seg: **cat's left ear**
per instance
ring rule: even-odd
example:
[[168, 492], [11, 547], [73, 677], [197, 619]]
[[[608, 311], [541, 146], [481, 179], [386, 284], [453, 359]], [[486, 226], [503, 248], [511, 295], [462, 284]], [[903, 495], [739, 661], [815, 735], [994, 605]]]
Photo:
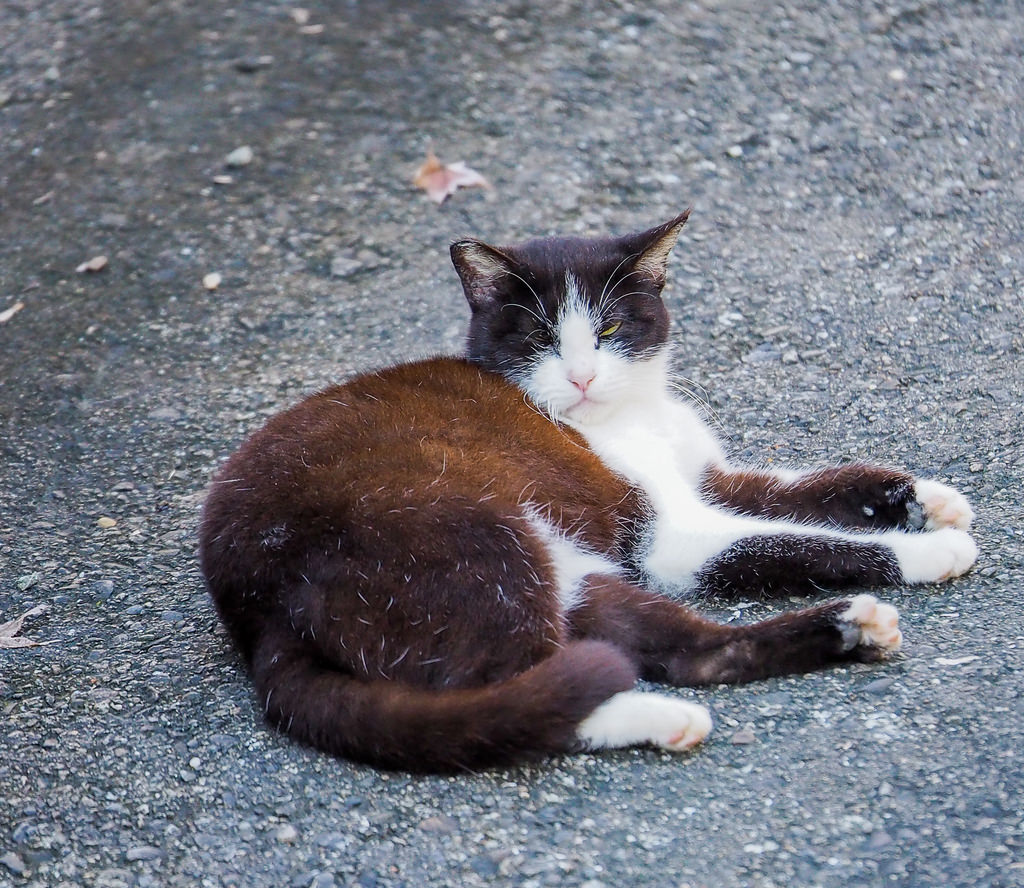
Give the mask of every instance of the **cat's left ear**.
[[663, 287], [666, 281], [668, 259], [680, 233], [690, 214], [690, 208], [670, 221], [647, 231], [629, 237], [631, 251], [638, 254], [633, 266], [635, 270], [651, 280], [659, 289]]
[[461, 280], [467, 300], [474, 311], [496, 299], [502, 280], [512, 273], [515, 265], [514, 260], [500, 250], [478, 240], [467, 239], [454, 243], [450, 248], [451, 258]]

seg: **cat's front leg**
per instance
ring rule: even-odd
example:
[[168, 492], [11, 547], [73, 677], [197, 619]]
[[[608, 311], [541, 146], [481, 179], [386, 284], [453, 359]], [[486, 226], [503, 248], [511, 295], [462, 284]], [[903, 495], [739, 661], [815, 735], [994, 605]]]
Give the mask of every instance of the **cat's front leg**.
[[733, 515], [711, 509], [671, 521], [661, 517], [655, 524], [642, 565], [649, 582], [664, 589], [681, 588], [721, 594], [777, 594], [833, 588], [939, 582], [966, 573], [977, 559], [977, 546], [965, 531], [951, 527], [923, 533], [891, 532], [859, 533]]
[[934, 481], [917, 478], [904, 472], [862, 463], [800, 473], [767, 471], [709, 466], [700, 481], [700, 494], [707, 501], [745, 515], [857, 529], [878, 530], [935, 530], [950, 526], [966, 531], [973, 521], [973, 511], [964, 496], [950, 486]]

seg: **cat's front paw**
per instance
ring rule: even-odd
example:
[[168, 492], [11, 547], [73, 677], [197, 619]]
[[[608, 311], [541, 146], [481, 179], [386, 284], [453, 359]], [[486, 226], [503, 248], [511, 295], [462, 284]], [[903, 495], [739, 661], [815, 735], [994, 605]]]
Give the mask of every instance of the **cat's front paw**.
[[867, 648], [873, 657], [888, 654], [899, 649], [902, 643], [902, 635], [899, 625], [898, 611], [892, 606], [878, 601], [873, 595], [861, 594], [849, 600], [847, 609], [839, 614], [839, 627], [843, 640], [844, 651], [851, 651], [857, 648]]
[[970, 527], [974, 517], [974, 512], [964, 496], [952, 487], [933, 480], [916, 480], [914, 488], [915, 499], [922, 512], [923, 525], [926, 530], [936, 530], [948, 527], [966, 530]]
[[952, 527], [945, 527], [941, 529], [922, 533], [891, 534], [888, 540], [896, 556], [904, 582], [913, 584], [939, 582], [963, 575], [974, 565], [978, 554], [977, 544], [965, 531]]

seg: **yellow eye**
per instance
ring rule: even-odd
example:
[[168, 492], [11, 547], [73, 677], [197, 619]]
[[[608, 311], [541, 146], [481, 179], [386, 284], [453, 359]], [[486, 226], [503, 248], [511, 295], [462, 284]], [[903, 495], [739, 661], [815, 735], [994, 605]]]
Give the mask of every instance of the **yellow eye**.
[[601, 338], [609, 338], [617, 332], [621, 326], [621, 322], [616, 321], [607, 325], [599, 334]]

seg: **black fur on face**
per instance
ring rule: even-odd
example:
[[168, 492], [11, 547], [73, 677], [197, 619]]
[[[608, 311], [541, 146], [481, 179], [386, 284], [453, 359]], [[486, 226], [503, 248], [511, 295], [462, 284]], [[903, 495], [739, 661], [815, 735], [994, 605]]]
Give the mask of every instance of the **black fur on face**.
[[649, 231], [618, 237], [586, 239], [565, 237], [540, 239], [501, 249], [472, 239], [455, 243], [450, 250], [472, 311], [467, 344], [467, 357], [476, 364], [514, 380], [521, 379], [541, 356], [558, 351], [558, 320], [574, 299], [594, 319], [596, 347], [612, 348], [627, 357], [637, 359], [651, 356], [663, 347], [668, 337], [669, 317], [661, 298], [668, 256], [687, 217], [687, 212]]

